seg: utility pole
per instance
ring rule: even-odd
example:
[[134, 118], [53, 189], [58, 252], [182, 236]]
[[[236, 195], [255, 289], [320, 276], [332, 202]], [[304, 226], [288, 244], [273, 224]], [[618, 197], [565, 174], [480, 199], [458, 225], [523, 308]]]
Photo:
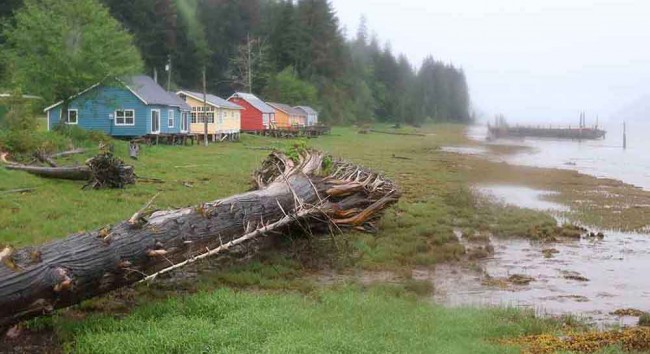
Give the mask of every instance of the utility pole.
[[208, 127], [207, 104], [207, 95], [206, 72], [206, 68], [204, 65], [202, 74], [203, 80], [203, 110], [202, 114], [204, 122], [204, 144], [207, 148], [208, 144]]
[[248, 32], [247, 37], [247, 73], [248, 89], [248, 93], [252, 93], [252, 43], [250, 35]]
[[170, 92], [171, 90], [171, 84], [172, 68], [171, 55], [168, 55], [168, 62], [166, 66], [166, 70], [168, 74], [167, 81], [167, 91]]
[[627, 146], [626, 128], [626, 122], [624, 122], [623, 125], [623, 149], [626, 150]]

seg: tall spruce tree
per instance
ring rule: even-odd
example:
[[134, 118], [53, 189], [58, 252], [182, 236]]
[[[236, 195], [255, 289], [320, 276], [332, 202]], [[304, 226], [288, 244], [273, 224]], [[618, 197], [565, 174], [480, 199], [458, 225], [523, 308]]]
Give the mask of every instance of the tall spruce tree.
[[41, 96], [49, 102], [62, 101], [62, 111], [67, 113], [68, 103], [72, 96], [104, 79], [137, 73], [141, 70], [142, 64], [139, 52], [133, 44], [133, 37], [125, 31], [122, 25], [110, 15], [108, 9], [95, 0], [25, 0], [24, 6], [15, 13], [14, 23], [5, 29], [4, 34], [6, 41], [1, 49], [12, 76], [12, 83], [18, 85], [25, 92]]
[[[388, 45], [382, 47], [377, 37], [369, 34], [367, 19], [362, 17], [355, 38], [346, 41], [332, 5], [326, 0], [130, 0], [100, 0], [110, 8], [111, 12], [134, 36], [137, 47], [141, 50], [147, 73], [151, 74], [156, 67], [160, 75], [171, 56], [173, 66], [173, 81], [178, 86], [195, 89], [202, 89], [202, 67], [206, 68], [208, 92], [228, 97], [234, 90], [242, 90], [246, 86], [236, 72], [241, 61], [237, 59], [249, 36], [263, 45], [263, 58], [255, 68], [252, 92], [265, 93], [275, 100], [290, 99], [296, 96], [293, 83], [298, 82], [316, 89], [315, 108], [320, 110], [323, 121], [342, 124], [375, 120], [420, 124], [429, 120], [467, 122], [471, 119], [469, 112], [470, 100], [465, 73], [456, 67], [428, 58], [416, 69], [405, 56], [394, 54]], [[0, 6], [0, 17], [19, 5], [23, 0], [5, 0]], [[290, 93], [279, 92], [288, 86]]]

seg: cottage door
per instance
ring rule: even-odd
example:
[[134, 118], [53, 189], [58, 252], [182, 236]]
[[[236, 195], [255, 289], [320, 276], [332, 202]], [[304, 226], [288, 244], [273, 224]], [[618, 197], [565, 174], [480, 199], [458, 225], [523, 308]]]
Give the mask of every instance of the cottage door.
[[181, 115], [181, 132], [184, 133], [188, 131], [188, 113], [186, 112], [182, 112]]
[[152, 110], [151, 113], [151, 132], [152, 134], [156, 134], [160, 133], [160, 110]]

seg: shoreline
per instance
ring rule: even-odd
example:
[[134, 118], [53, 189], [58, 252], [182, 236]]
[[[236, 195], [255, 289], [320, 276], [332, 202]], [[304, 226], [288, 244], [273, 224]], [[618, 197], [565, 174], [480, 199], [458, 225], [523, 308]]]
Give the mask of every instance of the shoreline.
[[[633, 190], [617, 181], [603, 181], [568, 171], [511, 166], [473, 156], [443, 152], [441, 146], [478, 146], [464, 135], [464, 126], [437, 124], [418, 129], [402, 128], [404, 132], [417, 131], [425, 136], [360, 135], [352, 128], [335, 128], [334, 135], [308, 141], [312, 146], [383, 172], [401, 186], [403, 196], [398, 205], [387, 212], [376, 235], [355, 233], [308, 239], [294, 238], [277, 243], [276, 248], [261, 253], [241, 264], [222, 266], [208, 261], [201, 267], [181, 272], [178, 278], [148, 286], [128, 288], [108, 296], [88, 301], [80, 306], [58, 312], [56, 316], [29, 323], [28, 328], [43, 328], [35, 335], [56, 329], [67, 346], [83, 345], [100, 333], [111, 333], [110, 328], [137, 324], [140, 314], [152, 307], [162, 314], [171, 313], [179, 303], [210, 303], [209, 295], [223, 288], [234, 289], [234, 294], [220, 293], [228, 301], [251, 295], [280, 302], [285, 298], [319, 299], [334, 292], [336, 298], [350, 291], [361, 300], [378, 294], [394, 301], [418, 304], [419, 311], [430, 311], [432, 296], [436, 295], [435, 268], [461, 263], [480, 272], [481, 262], [494, 255], [489, 238], [528, 240], [562, 236], [572, 232], [557, 226], [556, 220], [545, 212], [500, 205], [482, 200], [473, 195], [470, 187], [478, 183], [508, 183], [523, 181], [532, 188], [553, 190], [552, 186], [560, 185], [560, 200], [567, 200], [602, 185], [627, 197]], [[145, 150], [137, 164], [153, 176], [165, 176], [166, 183], [160, 186], [138, 185], [129, 189], [127, 204], [138, 206], [149, 200], [151, 193], [162, 191], [157, 202], [161, 208], [192, 203], [207, 195], [224, 196], [245, 188], [249, 171], [265, 153], [248, 147], [255, 146], [289, 146], [294, 141], [246, 136], [242, 144], [211, 145], [200, 155], [189, 155], [195, 148], [152, 147]], [[6, 235], [23, 230], [23, 245], [37, 244], [54, 229], [61, 234], [85, 228], [79, 221], [96, 226], [121, 219], [126, 209], [124, 202], [104, 198], [114, 192], [89, 193], [78, 191], [74, 183], [60, 184], [29, 177], [29, 181], [40, 185], [33, 195], [4, 197], [0, 202], [14, 202], [12, 214], [0, 214], [0, 222], [7, 226]], [[572, 318], [538, 318], [527, 309], [448, 309], [435, 305], [433, 311], [442, 311], [453, 317], [460, 314], [476, 321], [488, 315], [487, 323], [502, 323], [507, 330], [494, 332], [489, 341], [534, 334], [559, 333], [564, 329], [585, 330], [592, 329]], [[43, 199], [73, 204], [79, 220], [65, 223], [55, 218], [25, 227], [20, 222], [35, 213], [46, 215], [55, 212], [42, 203]], [[512, 147], [486, 147], [496, 154], [511, 153]], [[485, 346], [488, 340], [478, 335], [471, 339], [479, 349]], [[26, 177], [19, 173], [0, 171], [0, 175], [21, 180]], [[164, 161], [173, 165], [198, 167], [169, 170], [162, 168]], [[585, 211], [584, 216], [604, 214], [604, 209], [592, 208]], [[161, 330], [167, 325], [156, 320], [148, 325]], [[495, 354], [506, 350], [501, 345], [489, 344]], [[225, 181], [217, 187], [210, 183], [214, 175]], [[158, 345], [145, 336], [138, 345]], [[650, 198], [650, 193], [639, 192], [638, 199]], [[630, 220], [649, 211], [641, 213], [623, 215]], [[332, 281], [317, 279], [323, 271]], [[221, 165], [209, 164], [215, 158], [225, 161]], [[13, 241], [0, 233], [0, 243]], [[597, 219], [602, 224], [613, 223], [608, 219]], [[461, 331], [468, 323], [464, 323], [453, 331]], [[113, 193], [124, 198], [127, 194], [119, 191]], [[190, 190], [179, 181], [194, 185]], [[118, 146], [117, 154], [128, 154]], [[412, 332], [426, 330], [417, 326]], [[228, 168], [228, 161], [237, 169]], [[103, 214], [99, 209], [113, 212]], [[603, 201], [594, 197], [594, 203]]]

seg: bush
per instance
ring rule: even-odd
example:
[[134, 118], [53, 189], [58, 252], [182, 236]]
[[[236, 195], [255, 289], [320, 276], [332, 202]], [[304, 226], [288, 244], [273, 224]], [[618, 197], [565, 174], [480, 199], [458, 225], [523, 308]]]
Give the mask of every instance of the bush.
[[58, 134], [49, 132], [40, 132], [32, 130], [2, 130], [0, 133], [0, 150], [11, 152], [14, 157], [27, 154], [30, 155], [39, 149], [45, 152], [54, 152], [67, 149], [72, 146], [72, 142], [67, 138]]
[[639, 326], [650, 327], [650, 313], [646, 313], [642, 315], [641, 315], [639, 319], [639, 323], [638, 324]]
[[88, 143], [97, 144], [101, 142], [106, 143], [110, 142], [110, 137], [103, 132], [97, 131], [92, 131], [86, 130], [75, 125], [60, 125], [55, 127], [54, 131], [61, 135], [70, 139], [74, 143], [83, 145]]
[[72, 126], [62, 125], [49, 132], [39, 131], [37, 121], [33, 114], [23, 105], [19, 104], [14, 104], [6, 115], [0, 127], [0, 150], [7, 151], [11, 153], [18, 161], [27, 155], [31, 156], [35, 151], [40, 150], [49, 153], [70, 149], [82, 146], [96, 146], [99, 142], [110, 143], [110, 137], [102, 132], [92, 131], [88, 131], [76, 126]]

